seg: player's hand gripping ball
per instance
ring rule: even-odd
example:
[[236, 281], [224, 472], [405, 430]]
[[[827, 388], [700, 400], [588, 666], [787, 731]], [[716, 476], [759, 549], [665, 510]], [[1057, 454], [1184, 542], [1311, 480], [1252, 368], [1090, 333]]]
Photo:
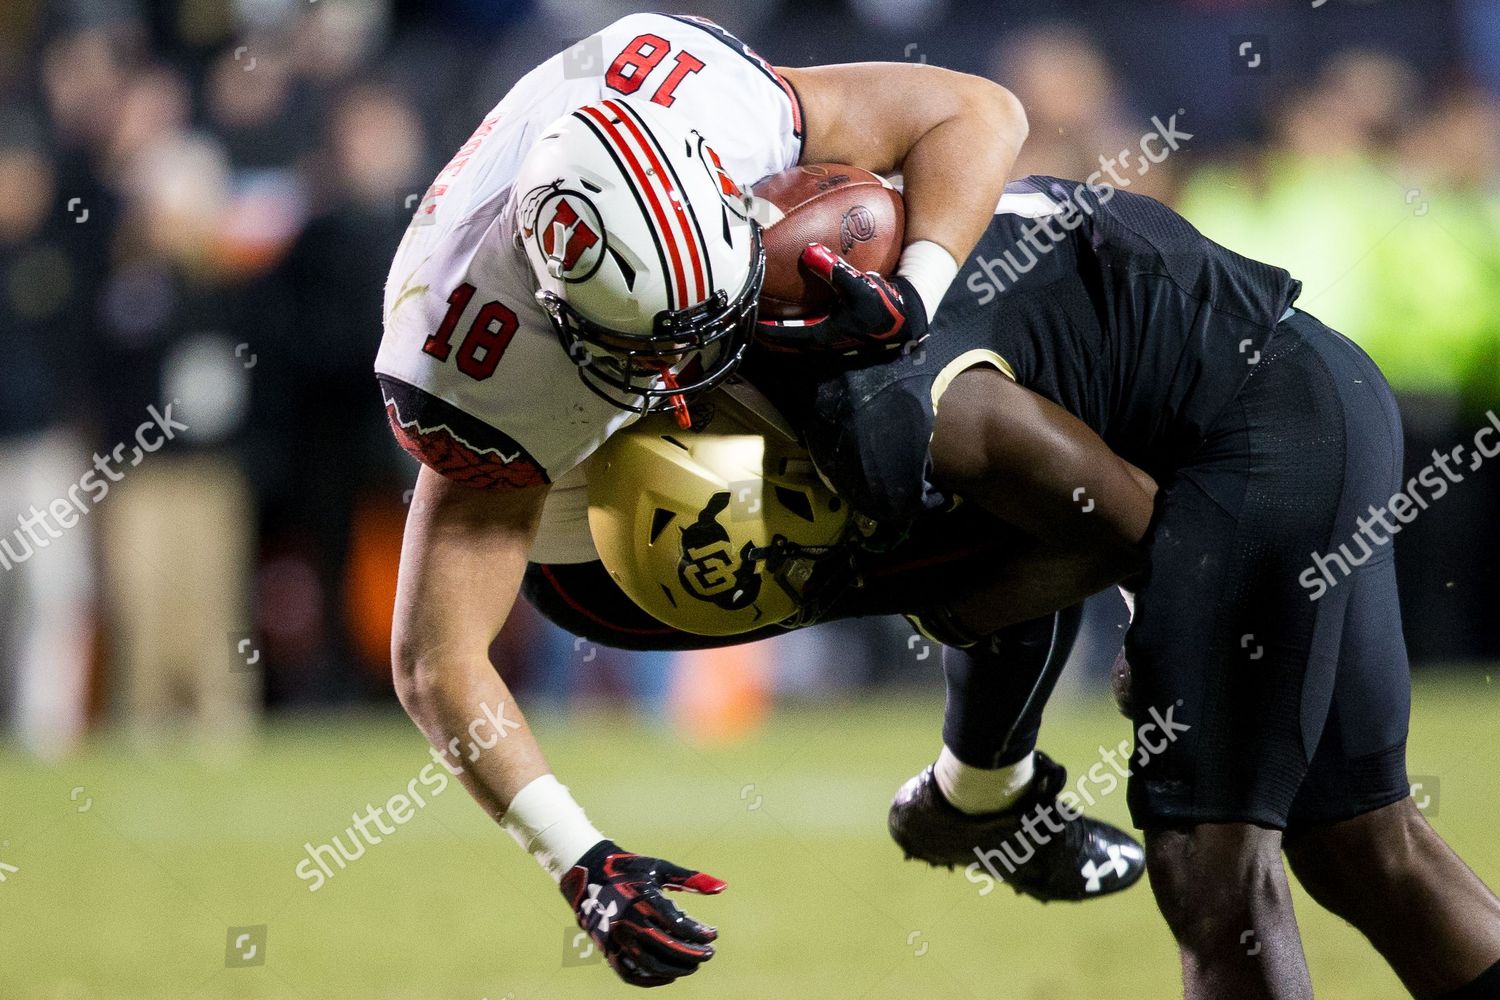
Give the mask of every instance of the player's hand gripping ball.
[[894, 275], [904, 243], [904, 203], [900, 192], [885, 179], [854, 166], [839, 164], [802, 164], [762, 180], [754, 189], [757, 218], [762, 222], [767, 271], [759, 302], [759, 340], [769, 348], [801, 352], [884, 355], [926, 335], [926, 309], [909, 283]]
[[902, 349], [907, 344], [924, 340], [928, 333], [926, 308], [911, 283], [899, 276], [888, 279], [873, 271], [860, 272], [826, 246], [814, 242], [802, 252], [801, 265], [831, 287], [837, 299], [827, 315], [814, 320], [762, 320], [759, 325], [762, 340], [771, 345], [788, 349], [849, 354], [881, 354]]

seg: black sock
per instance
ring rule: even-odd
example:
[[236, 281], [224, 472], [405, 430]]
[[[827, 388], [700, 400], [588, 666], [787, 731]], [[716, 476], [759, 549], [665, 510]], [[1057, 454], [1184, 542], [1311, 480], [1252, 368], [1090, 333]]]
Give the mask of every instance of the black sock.
[[1035, 749], [1043, 709], [1053, 690], [1076, 637], [1082, 617], [1080, 606], [1011, 627], [969, 649], [944, 648], [943, 663], [948, 688], [943, 733], [944, 743], [960, 761], [975, 767], [1000, 768], [1020, 761]]
[[1500, 996], [1500, 961], [1497, 961], [1475, 980], [1467, 985], [1456, 990], [1444, 994], [1436, 1000], [1497, 1000]]

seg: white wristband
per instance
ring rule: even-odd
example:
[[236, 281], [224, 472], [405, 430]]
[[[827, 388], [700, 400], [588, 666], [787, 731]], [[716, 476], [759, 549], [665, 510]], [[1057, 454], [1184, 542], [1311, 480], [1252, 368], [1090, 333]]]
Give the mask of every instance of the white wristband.
[[516, 794], [500, 823], [516, 840], [557, 881], [592, 847], [605, 838], [589, 821], [581, 808], [554, 775], [546, 774], [533, 780]]
[[932, 241], [920, 240], [906, 246], [900, 257], [896, 273], [910, 281], [924, 304], [929, 322], [933, 319], [938, 306], [959, 271], [959, 265], [945, 248]]

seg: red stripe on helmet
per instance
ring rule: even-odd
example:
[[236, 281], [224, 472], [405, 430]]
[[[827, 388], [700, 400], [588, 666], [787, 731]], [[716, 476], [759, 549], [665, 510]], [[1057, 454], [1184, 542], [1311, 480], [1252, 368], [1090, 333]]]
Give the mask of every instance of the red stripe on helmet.
[[651, 136], [649, 141], [643, 130], [644, 123], [637, 124], [637, 116], [632, 109], [624, 108], [617, 101], [607, 100], [603, 104], [620, 116], [644, 150], [656, 176], [668, 191], [668, 198], [688, 245], [690, 259], [693, 267], [696, 296], [694, 302], [700, 302], [708, 297], [701, 253], [682, 202], [686, 195], [686, 191], [678, 198], [672, 198], [672, 174], [657, 156], [655, 149], [655, 137]]
[[[664, 209], [646, 171], [642, 166], [633, 150], [613, 123], [596, 106], [585, 106], [579, 110], [593, 119], [613, 142], [617, 151], [628, 166], [638, 186], [647, 195], [672, 261], [672, 281], [668, 287], [669, 293], [675, 288], [677, 295], [676, 308], [686, 308], [688, 301], [686, 281], [681, 254]], [[622, 120], [627, 120], [624, 115], [620, 115]]]

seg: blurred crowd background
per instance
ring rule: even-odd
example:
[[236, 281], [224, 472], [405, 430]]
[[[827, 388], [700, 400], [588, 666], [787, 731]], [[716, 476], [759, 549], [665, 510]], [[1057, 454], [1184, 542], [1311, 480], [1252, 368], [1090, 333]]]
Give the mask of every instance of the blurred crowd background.
[[[381, 283], [416, 196], [510, 84], [539, 61], [640, 5], [570, 0], [7, 0], [0, 13], [0, 704], [9, 732], [38, 753], [64, 753], [93, 725], [127, 719], [145, 732], [186, 719], [219, 737], [250, 731], [261, 710], [360, 704], [390, 699], [387, 645], [400, 533], [415, 466], [391, 441], [370, 369], [380, 334]], [[1290, 270], [1306, 284], [1301, 304], [1372, 352], [1401, 396], [1412, 469], [1473, 436], [1500, 399], [1500, 6], [1495, 0], [1072, 2], [1018, 4], [1003, 0], [706, 0], [680, 9], [714, 18], [778, 64], [912, 59], [990, 75], [1023, 98], [1032, 126], [1020, 171], [1083, 178], [1172, 116], [1189, 140], [1129, 186], [1175, 205], [1214, 239]], [[601, 695], [718, 735], [751, 725], [779, 695], [838, 697], [864, 684], [940, 683], [936, 654], [897, 622], [851, 623], [726, 653], [628, 657], [561, 634], [522, 609], [496, 645], [522, 699], [564, 706]], [[1477, 663], [1500, 656], [1495, 559], [1500, 550], [1500, 462], [1473, 473], [1397, 539], [1408, 638], [1418, 663]], [[1100, 599], [1087, 645], [1107, 665], [1122, 621], [1118, 602]]]

